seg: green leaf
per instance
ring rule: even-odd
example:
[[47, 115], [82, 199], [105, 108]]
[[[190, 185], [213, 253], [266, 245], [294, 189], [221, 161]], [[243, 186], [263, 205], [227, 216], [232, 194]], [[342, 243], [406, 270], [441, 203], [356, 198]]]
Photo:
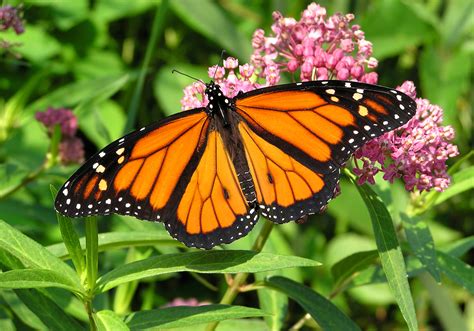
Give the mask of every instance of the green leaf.
[[374, 55], [378, 60], [401, 53], [408, 47], [413, 47], [428, 41], [434, 38], [436, 34], [435, 30], [430, 24], [419, 18], [417, 14], [408, 6], [401, 1], [397, 0], [376, 1], [370, 6], [360, 22], [366, 34], [366, 38], [373, 43]]
[[267, 253], [258, 253], [251, 251], [219, 251], [204, 251], [169, 254], [154, 257], [120, 266], [109, 272], [99, 278], [97, 287], [100, 292], [104, 292], [120, 284], [131, 281], [167, 273], [188, 271], [199, 273], [251, 273], [297, 267], [312, 267], [320, 265], [320, 263], [312, 260], [293, 256], [285, 256]]
[[12, 255], [23, 264], [25, 268], [34, 268], [51, 270], [63, 275], [76, 284], [80, 284], [80, 281], [76, 273], [69, 266], [49, 252], [49, 251], [39, 244], [21, 233], [2, 220], [0, 220], [0, 233], [2, 234], [0, 237], [0, 249], [5, 251]]
[[201, 67], [192, 66], [188, 64], [178, 63], [173, 66], [166, 66], [160, 69], [153, 82], [153, 90], [155, 98], [158, 102], [166, 115], [168, 116], [181, 111], [181, 105], [180, 101], [184, 94], [183, 90], [188, 85], [190, 85], [190, 79], [182, 75], [171, 72], [175, 67], [191, 76], [204, 79], [208, 76], [205, 68]]
[[441, 251], [455, 257], [460, 257], [465, 254], [474, 247], [474, 236], [470, 236], [470, 237], [463, 238], [454, 242], [447, 244], [440, 248]]
[[[29, 327], [35, 330], [47, 330], [47, 328], [35, 314], [21, 301], [14, 291], [10, 290], [2, 290], [0, 295], [2, 296], [8, 306], [13, 312], [21, 321], [23, 323]], [[0, 327], [3, 331], [5, 329]]]
[[49, 330], [69, 330], [67, 331], [83, 330], [83, 327], [75, 320], [69, 316], [57, 305], [38, 291], [30, 289], [19, 289], [14, 291], [23, 303], [47, 326]]
[[193, 1], [195, 0], [175, 0], [170, 2], [171, 7], [177, 15], [191, 27], [213, 41], [217, 43], [226, 50], [234, 54], [241, 59], [248, 59], [251, 53], [251, 46], [247, 37], [243, 36], [235, 26], [223, 10], [221, 10], [217, 4], [208, 0]]
[[13, 270], [2, 273], [0, 273], [0, 288], [9, 289], [54, 287], [63, 288], [76, 293], [81, 294], [82, 290], [80, 283], [75, 282], [65, 275], [59, 273], [51, 270], [35, 269], [21, 269], [17, 270]]
[[441, 281], [440, 271], [438, 265], [434, 242], [430, 231], [426, 223], [416, 217], [410, 217], [402, 212], [401, 219], [403, 223], [407, 240], [413, 252], [427, 270], [437, 282]]
[[269, 278], [266, 283], [267, 285], [284, 293], [294, 300], [319, 323], [322, 329], [327, 330], [360, 330], [360, 328], [330, 301], [311, 289], [305, 286], [286, 278], [278, 276], [274, 276]]
[[[169, 234], [160, 232], [110, 232], [106, 233], [100, 233], [99, 236], [98, 248], [99, 252], [122, 248], [161, 245], [181, 246], [181, 244], [169, 236]], [[50, 252], [61, 259], [66, 259], [70, 257], [64, 243], [59, 243], [46, 247]], [[85, 239], [83, 236], [80, 240], [80, 246], [85, 248]]]
[[106, 99], [117, 92], [119, 90], [127, 83], [135, 78], [135, 73], [125, 73], [127, 74], [114, 75], [91, 80], [75, 82], [57, 89], [29, 105], [26, 112], [32, 114], [37, 111], [49, 107], [74, 107], [80, 104], [99, 98]]
[[194, 327], [195, 325], [232, 319], [251, 317], [260, 317], [268, 314], [258, 309], [239, 306], [235, 306], [216, 304], [212, 305], [196, 306], [186, 306], [172, 307], [156, 310], [144, 311], [133, 313], [127, 317], [126, 322], [131, 330], [163, 329], [181, 327]]
[[94, 316], [97, 326], [97, 331], [125, 331], [129, 330], [128, 326], [125, 323], [121, 317], [114, 312], [110, 310], [104, 310], [97, 312]]
[[30, 173], [28, 169], [21, 165], [16, 163], [4, 163], [0, 165], [0, 199], [14, 190]]
[[456, 258], [450, 255], [440, 251], [437, 251], [438, 257], [438, 262], [443, 273], [454, 282], [466, 289], [472, 294], [474, 294], [474, 272], [471, 266]]
[[28, 28], [25, 28], [25, 32], [19, 35], [18, 35], [11, 29], [7, 31], [2, 31], [2, 39], [6, 40], [11, 43], [20, 43], [22, 47], [15, 47], [15, 52], [17, 52], [27, 59], [38, 64], [47, 62], [47, 60], [56, 55], [61, 51], [61, 44], [53, 37], [46, 32], [49, 30], [37, 25], [28, 24]]
[[375, 194], [371, 188], [366, 185], [359, 186], [355, 183], [361, 195], [365, 202], [370, 214], [376, 242], [383, 269], [387, 277], [389, 286], [405, 319], [410, 330], [418, 330], [416, 314], [409, 286], [402, 252], [398, 242], [392, 220], [388, 211], [379, 197]]
[[443, 192], [439, 194], [435, 202], [435, 205], [439, 204], [448, 199], [456, 195], [466, 191], [474, 188], [474, 166], [470, 166], [459, 171], [452, 176], [452, 184]]
[[433, 280], [428, 273], [425, 272], [419, 275], [420, 281], [426, 289], [433, 308], [437, 316], [443, 327], [443, 330], [450, 331], [466, 331], [468, 330], [457, 302], [453, 300], [452, 296], [447, 287], [441, 285]]
[[[78, 274], [78, 275], [82, 275], [85, 265], [84, 257], [78, 235], [70, 218], [64, 216], [59, 213], [56, 213], [57, 218], [59, 225], [64, 244], [67, 249]], [[52, 193], [53, 199], [57, 196], [57, 190], [51, 184], [50, 189]]]
[[107, 100], [96, 105], [92, 105], [88, 111], [83, 113], [80, 120], [80, 126], [85, 135], [100, 148], [104, 147], [112, 141], [121, 137], [125, 126], [126, 118], [122, 108], [116, 103], [110, 100]]
[[368, 251], [358, 252], [344, 258], [335, 264], [331, 267], [331, 272], [333, 276], [335, 285], [337, 287], [355, 273], [364, 269], [375, 261], [378, 256], [378, 252], [375, 250]]

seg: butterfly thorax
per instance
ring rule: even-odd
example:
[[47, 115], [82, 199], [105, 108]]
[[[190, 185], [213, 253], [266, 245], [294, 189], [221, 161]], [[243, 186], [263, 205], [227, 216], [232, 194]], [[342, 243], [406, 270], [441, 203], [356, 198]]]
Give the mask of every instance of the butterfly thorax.
[[212, 81], [208, 84], [206, 84], [206, 88], [205, 93], [207, 97], [209, 102], [206, 108], [206, 113], [211, 116], [215, 116], [215, 115], [221, 119], [224, 125], [227, 129], [230, 125], [228, 116], [228, 112], [231, 106], [232, 100], [226, 97], [223, 93], [219, 85]]

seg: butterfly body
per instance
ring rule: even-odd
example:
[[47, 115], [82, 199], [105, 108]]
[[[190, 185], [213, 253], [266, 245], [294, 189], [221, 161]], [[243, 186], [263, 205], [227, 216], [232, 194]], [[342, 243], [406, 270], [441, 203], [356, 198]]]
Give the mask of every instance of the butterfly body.
[[316, 81], [269, 87], [239, 94], [233, 98], [227, 98], [215, 82], [206, 84], [207, 106], [180, 113], [131, 133], [107, 146], [84, 164], [62, 187], [56, 199], [55, 207], [61, 213], [71, 217], [116, 213], [153, 221], [162, 221], [172, 236], [191, 247], [210, 248], [218, 244], [231, 242], [247, 234], [257, 221], [260, 214], [277, 223], [299, 220], [307, 215], [319, 212], [333, 196], [339, 179], [340, 169], [356, 149], [368, 141], [405, 123], [414, 115], [415, 102], [401, 92], [383, 87], [353, 82], [335, 81]]

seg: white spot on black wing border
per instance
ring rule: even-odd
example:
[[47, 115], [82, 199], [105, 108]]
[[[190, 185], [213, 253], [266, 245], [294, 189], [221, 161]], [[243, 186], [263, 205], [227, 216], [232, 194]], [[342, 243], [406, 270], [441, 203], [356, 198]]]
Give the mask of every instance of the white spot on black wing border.
[[255, 204], [251, 204], [248, 208], [247, 214], [242, 215], [238, 215], [234, 223], [230, 226], [226, 228], [219, 228], [208, 234], [199, 234], [191, 235], [187, 233], [183, 224], [177, 218], [171, 218], [165, 221], [165, 227], [171, 236], [183, 243], [187, 246], [204, 249], [210, 249], [215, 246], [221, 244], [228, 244], [248, 234], [258, 221], [260, 212], [258, 206]]

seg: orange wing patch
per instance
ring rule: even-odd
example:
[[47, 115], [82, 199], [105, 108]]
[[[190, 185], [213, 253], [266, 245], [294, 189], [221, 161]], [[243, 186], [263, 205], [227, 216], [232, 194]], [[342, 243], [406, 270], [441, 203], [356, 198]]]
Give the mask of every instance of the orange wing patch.
[[181, 175], [194, 153], [201, 139], [201, 133], [206, 129], [208, 124], [206, 113], [198, 113], [167, 124], [147, 134], [136, 143], [130, 154], [130, 158], [122, 165], [114, 180], [114, 189], [117, 195], [122, 191], [128, 191], [132, 197], [138, 201], [149, 197], [149, 202], [155, 211], [165, 207]]
[[238, 217], [246, 214], [249, 208], [240, 187], [235, 169], [228, 154], [225, 149], [223, 141], [220, 135], [215, 131], [210, 131], [208, 137], [207, 145], [203, 155], [186, 189], [178, 206], [177, 213], [178, 221], [182, 223], [187, 233], [192, 235], [201, 234], [207, 234], [219, 229], [227, 228], [233, 225]]
[[302, 151], [313, 159], [319, 162], [331, 162], [334, 158], [332, 146], [341, 143], [344, 138], [344, 127], [356, 125], [356, 117], [349, 110], [337, 105], [331, 104], [315, 93], [310, 91], [284, 91], [261, 94], [236, 100], [236, 110], [252, 125], [266, 131], [276, 137], [285, 141], [296, 148]]
[[314, 172], [291, 157], [278, 148], [269, 143], [251, 130], [244, 122], [239, 124], [239, 130], [242, 136], [251, 173], [253, 177], [257, 196], [258, 203], [268, 206], [272, 204], [276, 204], [282, 207], [288, 207], [300, 201], [312, 198], [314, 195], [322, 190], [324, 186], [324, 182], [320, 174]]

